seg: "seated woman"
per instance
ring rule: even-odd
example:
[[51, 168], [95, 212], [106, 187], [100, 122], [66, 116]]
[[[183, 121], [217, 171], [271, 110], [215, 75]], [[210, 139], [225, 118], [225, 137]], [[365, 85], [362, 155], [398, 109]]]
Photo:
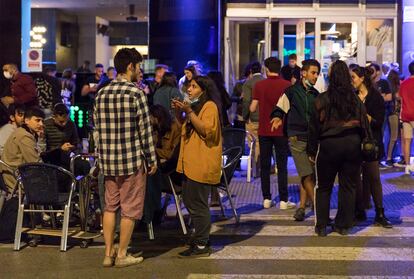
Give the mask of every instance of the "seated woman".
[[156, 151], [159, 169], [157, 170], [156, 174], [147, 178], [147, 183], [144, 210], [144, 215], [143, 220], [147, 223], [152, 221], [157, 224], [162, 216], [160, 211], [161, 207], [161, 194], [163, 190], [169, 190], [169, 185], [164, 174], [169, 174], [174, 182], [179, 185], [181, 184], [181, 177], [175, 174], [175, 169], [177, 165], [181, 132], [181, 126], [177, 119], [173, 119], [168, 110], [161, 105], [154, 105], [150, 107], [151, 122], [156, 136]]

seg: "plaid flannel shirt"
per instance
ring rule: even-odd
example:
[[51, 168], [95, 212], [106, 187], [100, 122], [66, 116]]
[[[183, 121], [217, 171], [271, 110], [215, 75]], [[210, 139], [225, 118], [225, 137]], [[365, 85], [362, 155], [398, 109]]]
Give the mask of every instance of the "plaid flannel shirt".
[[100, 165], [105, 176], [119, 176], [130, 175], [136, 172], [142, 164], [156, 165], [156, 155], [154, 142], [153, 131], [150, 121], [150, 115], [145, 94], [132, 83], [125, 80], [120, 81], [115, 80], [98, 92], [95, 101], [94, 116], [94, 120], [98, 138], [98, 149]]

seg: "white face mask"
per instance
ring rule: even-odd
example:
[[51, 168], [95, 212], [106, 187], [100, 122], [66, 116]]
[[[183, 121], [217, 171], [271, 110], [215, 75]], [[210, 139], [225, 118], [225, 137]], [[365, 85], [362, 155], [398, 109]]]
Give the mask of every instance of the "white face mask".
[[11, 79], [12, 77], [12, 76], [8, 71], [4, 71], [3, 74], [6, 79]]
[[197, 104], [199, 101], [199, 99], [201, 95], [198, 97], [191, 99], [190, 99], [188, 94], [186, 93], [184, 97], [184, 101], [187, 103], [188, 103], [192, 106]]
[[307, 79], [305, 79], [304, 83], [305, 81], [305, 83], [309, 88], [314, 86], [314, 84], [313, 84]]

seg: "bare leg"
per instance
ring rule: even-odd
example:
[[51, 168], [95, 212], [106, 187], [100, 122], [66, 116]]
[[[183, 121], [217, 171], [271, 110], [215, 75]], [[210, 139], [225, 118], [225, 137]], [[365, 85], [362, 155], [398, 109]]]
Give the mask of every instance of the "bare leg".
[[410, 154], [411, 140], [413, 139], [404, 139], [406, 138], [403, 139], [404, 143], [404, 158], [407, 165], [411, 164], [410, 163]]
[[127, 249], [131, 238], [135, 223], [135, 220], [134, 220], [130, 218], [123, 217], [121, 218], [120, 235], [120, 239], [118, 253], [118, 257], [122, 258], [126, 256]]
[[112, 256], [111, 251], [112, 253], [113, 244], [114, 240], [115, 220], [115, 212], [110, 212], [106, 211], [104, 212], [103, 223], [103, 227], [105, 246], [105, 256]]
[[303, 180], [303, 186], [306, 192], [307, 196], [312, 202], [313, 204], [314, 200], [314, 192], [315, 182], [312, 175], [308, 175], [310, 176], [306, 176]]
[[306, 207], [307, 193], [303, 184], [302, 182], [300, 189], [300, 203], [299, 207], [301, 208], [305, 208]]

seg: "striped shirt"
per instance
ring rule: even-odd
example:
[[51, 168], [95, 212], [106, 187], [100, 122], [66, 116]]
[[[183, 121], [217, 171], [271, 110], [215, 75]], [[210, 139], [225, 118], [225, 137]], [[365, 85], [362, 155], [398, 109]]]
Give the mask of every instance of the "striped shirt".
[[98, 92], [95, 100], [94, 117], [95, 126], [98, 137], [98, 150], [101, 167], [105, 176], [121, 176], [134, 174], [145, 162], [149, 165], [156, 165], [156, 158], [153, 131], [150, 121], [149, 111], [145, 94], [132, 83], [125, 80], [114, 80], [107, 86], [103, 88]]

